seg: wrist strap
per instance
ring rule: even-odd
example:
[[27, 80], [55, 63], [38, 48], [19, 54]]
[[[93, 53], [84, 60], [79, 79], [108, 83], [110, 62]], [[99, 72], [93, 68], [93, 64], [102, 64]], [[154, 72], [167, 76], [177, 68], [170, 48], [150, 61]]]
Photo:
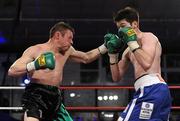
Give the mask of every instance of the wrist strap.
[[119, 62], [115, 63], [110, 63], [110, 65], [114, 65], [118, 63]]
[[104, 44], [102, 44], [102, 45], [98, 47], [98, 49], [101, 54], [105, 54], [108, 50]]
[[135, 48], [132, 52], [134, 53], [136, 50], [141, 49], [141, 47], [137, 47], [139, 48]]
[[26, 69], [28, 73], [29, 72], [33, 70], [35, 70], [35, 68], [34, 61], [29, 63], [26, 65]]
[[140, 45], [136, 42], [138, 41], [131, 41], [127, 43], [127, 44], [132, 52], [133, 51], [135, 51], [133, 50], [140, 47]]
[[109, 59], [111, 65], [118, 63], [118, 59], [119, 53], [113, 54], [108, 53], [109, 57], [110, 61]]

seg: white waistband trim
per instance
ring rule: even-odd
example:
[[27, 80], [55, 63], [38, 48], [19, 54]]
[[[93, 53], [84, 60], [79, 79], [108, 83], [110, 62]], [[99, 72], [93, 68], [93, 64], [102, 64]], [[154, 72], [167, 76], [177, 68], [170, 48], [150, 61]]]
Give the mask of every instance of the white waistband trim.
[[162, 83], [167, 84], [163, 81], [159, 81], [161, 80], [159, 79], [157, 74], [147, 74], [149, 75], [145, 75], [140, 78], [137, 80], [136, 81], [134, 85], [136, 91], [141, 87], [149, 86], [155, 84]]

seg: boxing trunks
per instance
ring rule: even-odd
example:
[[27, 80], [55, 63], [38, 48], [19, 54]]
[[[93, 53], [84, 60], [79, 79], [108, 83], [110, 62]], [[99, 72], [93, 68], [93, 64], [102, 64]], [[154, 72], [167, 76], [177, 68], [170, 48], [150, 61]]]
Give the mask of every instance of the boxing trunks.
[[23, 108], [26, 112], [27, 113], [27, 117], [33, 117], [38, 119], [41, 121], [65, 121], [67, 120], [65, 119], [70, 119], [66, 121], [73, 121], [71, 119], [71, 118], [68, 113], [64, 107], [61, 102], [61, 93], [57, 86], [44, 85], [35, 83], [30, 83], [26, 88], [22, 98], [22, 104]]
[[118, 121], [146, 121], [144, 120], [151, 121], [168, 121], [169, 116], [170, 112], [171, 104], [171, 97], [170, 92], [168, 86], [161, 77], [157, 74], [147, 74], [149, 75], [145, 75], [137, 79], [134, 85], [136, 91], [133, 97], [133, 98], [128, 105], [125, 110], [121, 113], [119, 118]]

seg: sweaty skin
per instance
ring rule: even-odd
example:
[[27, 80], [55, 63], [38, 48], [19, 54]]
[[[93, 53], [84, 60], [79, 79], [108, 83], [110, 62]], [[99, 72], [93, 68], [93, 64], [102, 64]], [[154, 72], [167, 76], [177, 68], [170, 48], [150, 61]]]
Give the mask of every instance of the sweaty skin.
[[[65, 64], [67, 60], [71, 60], [80, 63], [89, 63], [93, 61], [99, 57], [101, 55], [100, 52], [104, 52], [103, 53], [107, 52], [107, 48], [106, 48], [101, 45], [101, 49], [96, 48], [86, 52], [79, 51], [74, 49], [72, 45], [73, 43], [73, 32], [74, 34], [73, 28], [72, 28], [65, 23], [63, 22], [59, 22], [52, 27], [50, 31], [50, 37], [48, 41], [44, 43], [35, 45], [28, 48], [23, 52], [22, 56], [15, 61], [10, 68], [9, 67], [8, 74], [9, 76], [18, 77], [23, 75], [27, 73], [31, 81], [31, 83], [37, 83], [41, 85], [45, 86], [49, 85], [59, 87], [62, 81], [63, 75], [63, 69]], [[54, 54], [55, 62], [55, 69], [51, 70], [47, 68], [43, 69], [35, 70], [34, 63], [33, 61], [37, 59], [40, 55], [49, 51], [53, 53]], [[27, 109], [24, 113], [24, 121], [39, 121], [39, 119], [38, 119], [40, 116], [37, 118], [33, 116], [27, 116], [28, 114], [27, 115], [28, 110]], [[64, 112], [68, 120], [72, 120], [68, 113], [69, 112]], [[57, 113], [61, 113], [61, 109], [60, 112]]]
[[160, 43], [157, 37], [153, 33], [149, 32], [142, 32], [139, 28], [139, 12], [133, 8], [129, 7], [123, 8], [125, 9], [120, 9], [117, 13], [114, 18], [116, 25], [118, 29], [118, 34], [121, 39], [128, 47], [125, 49], [119, 62], [114, 64], [110, 66], [113, 80], [117, 81], [121, 80], [124, 74], [127, 73], [128, 66], [131, 64], [134, 67], [133, 70], [135, 78], [133, 82], [134, 87], [135, 91], [131, 99], [126, 108], [119, 116], [118, 121], [155, 121], [159, 120], [164, 121], [168, 121], [171, 108], [171, 97], [170, 92], [168, 86], [161, 76], [161, 58], [162, 48]]
[[[160, 63], [162, 49], [158, 39], [155, 35], [149, 32], [141, 32], [137, 27], [132, 28], [134, 29], [137, 35], [137, 41], [141, 48], [136, 50], [134, 53], [130, 51], [129, 47], [124, 51], [121, 60], [117, 63], [119, 64], [111, 65], [111, 67], [112, 77], [114, 81], [116, 81], [120, 80], [128, 68], [128, 66], [130, 62], [132, 63], [134, 67], [134, 71], [135, 77], [136, 79], [144, 74], [156, 73], [160, 75], [161, 74], [161, 70]], [[129, 26], [129, 24], [126, 20], [122, 20], [116, 23], [116, 24], [118, 28], [122, 27]]]
[[23, 54], [10, 68], [8, 72], [9, 75], [12, 76], [20, 76], [26, 73], [27, 73], [26, 66], [26, 64], [32, 61], [41, 54], [48, 51], [52, 51], [54, 53], [55, 59], [55, 69], [51, 70], [47, 69], [42, 69], [29, 72], [28, 74], [31, 80], [31, 82], [56, 86], [58, 87], [62, 80], [63, 73], [63, 69], [65, 64], [68, 59], [72, 60], [76, 62], [83, 63], [89, 63], [96, 59], [100, 56], [99, 50], [97, 48], [85, 53], [85, 52], [78, 51], [74, 49], [72, 45], [73, 43], [72, 38], [73, 40], [73, 33], [69, 30], [68, 29], [64, 36], [61, 36], [58, 31], [53, 38], [49, 39], [49, 41], [45, 43], [32, 46], [25, 50]]

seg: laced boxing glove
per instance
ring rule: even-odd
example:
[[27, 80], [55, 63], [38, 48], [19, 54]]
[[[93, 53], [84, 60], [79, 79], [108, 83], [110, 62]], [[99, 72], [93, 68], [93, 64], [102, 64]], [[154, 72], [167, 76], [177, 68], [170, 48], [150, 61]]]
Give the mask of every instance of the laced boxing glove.
[[138, 43], [137, 42], [137, 37], [135, 31], [130, 27], [122, 27], [124, 28], [120, 28], [118, 31], [118, 34], [121, 39], [122, 37], [122, 39], [126, 44], [127, 42], [127, 44], [132, 52], [136, 52], [134, 51], [140, 48], [140, 47]]
[[44, 53], [39, 56], [33, 61], [29, 63], [28, 63], [26, 67], [28, 72], [34, 70], [44, 69], [47, 68], [53, 70], [55, 67], [55, 57], [53, 53], [51, 52], [48, 52]]

